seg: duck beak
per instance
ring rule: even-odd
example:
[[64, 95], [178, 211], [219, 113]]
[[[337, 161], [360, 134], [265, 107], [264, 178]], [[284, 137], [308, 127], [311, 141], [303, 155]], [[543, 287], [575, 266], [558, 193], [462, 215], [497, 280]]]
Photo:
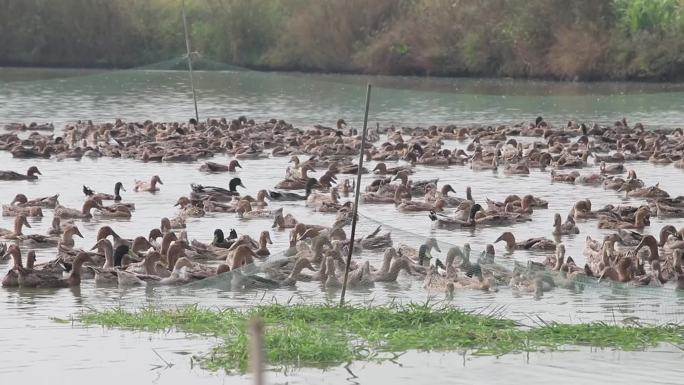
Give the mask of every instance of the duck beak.
[[241, 182], [238, 186], [246, 189], [246, 188]]
[[42, 173], [37, 169], [36, 168], [36, 173], [40, 175], [42, 175]]
[[434, 247], [434, 249], [438, 251], [439, 252], [441, 252], [441, 250], [437, 244], [435, 244]]
[[26, 219], [24, 221], [24, 225], [29, 228], [30, 228], [32, 227]]
[[122, 184], [121, 189], [122, 190], [125, 192], [127, 191], [125, 188], [125, 186], [124, 188]]
[[74, 235], [76, 235], [82, 238], [84, 238], [79, 229], [77, 228], [76, 227]]

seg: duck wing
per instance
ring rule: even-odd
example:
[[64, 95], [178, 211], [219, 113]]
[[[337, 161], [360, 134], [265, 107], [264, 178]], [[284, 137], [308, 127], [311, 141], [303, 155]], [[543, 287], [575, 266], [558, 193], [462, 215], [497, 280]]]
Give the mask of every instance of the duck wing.
[[229, 195], [234, 193], [224, 188], [219, 187], [215, 186], [205, 186], [198, 184], [194, 184], [194, 182], [191, 186], [192, 191], [196, 193], [212, 193], [225, 194]]
[[11, 180], [26, 179], [27, 177], [26, 175], [22, 174], [12, 171], [0, 171], [0, 180]]
[[271, 200], [284, 201], [305, 200], [306, 198], [302, 195], [296, 193], [286, 192], [270, 191], [269, 189], [268, 193]]

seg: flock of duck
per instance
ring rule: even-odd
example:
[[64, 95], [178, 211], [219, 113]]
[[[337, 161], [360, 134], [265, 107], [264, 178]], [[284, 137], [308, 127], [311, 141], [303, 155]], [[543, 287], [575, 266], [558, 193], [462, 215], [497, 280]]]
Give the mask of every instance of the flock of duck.
[[[361, 148], [361, 137], [340, 118], [334, 127], [297, 128], [280, 119], [260, 123], [241, 117], [232, 121], [225, 119], [183, 123], [127, 123], [121, 120], [101, 125], [86, 120], [67, 125], [62, 134], [43, 134], [23, 124], [11, 125], [7, 129], [33, 131], [23, 140], [15, 132], [0, 135], [0, 147], [16, 158], [79, 159], [83, 157], [121, 157], [147, 162], [201, 162], [200, 173], [228, 173], [226, 187], [192, 184], [187, 194], [170, 203], [179, 208], [177, 217], [159, 218], [159, 228], [140, 229], [140, 235], [130, 240], [119, 236], [109, 218], [133, 218], [136, 206], [123, 200], [121, 192], [128, 192], [122, 182], [115, 183], [113, 194], [97, 192], [84, 185], [82, 208], [63, 207], [57, 195], [30, 198], [21, 193], [1, 208], [3, 216], [15, 217], [13, 229], [0, 229], [1, 259], [12, 263], [2, 281], [2, 287], [73, 287], [90, 278], [98, 285], [181, 285], [215, 276], [229, 281], [232, 289], [266, 289], [295, 286], [298, 281], [318, 281], [323, 288], [339, 288], [345, 270], [349, 268], [349, 288], [369, 288], [380, 282], [395, 282], [401, 273], [421, 282], [427, 290], [452, 294], [457, 289], [494, 290], [502, 286], [539, 295], [558, 287], [573, 288], [578, 282], [590, 279], [659, 286], [670, 282], [678, 289], [684, 289], [684, 230], [667, 224], [655, 236], [644, 233], [653, 214], [663, 218], [684, 217], [684, 197], [672, 197], [657, 185], [647, 186], [628, 165], [640, 161], [684, 167], [684, 133], [680, 130], [648, 130], [638, 123], [630, 127], [625, 118], [607, 126], [569, 122], [561, 127], [551, 127], [540, 117], [533, 122], [510, 126], [461, 128], [450, 126], [422, 128], [375, 127], [368, 132], [366, 148]], [[506, 227], [531, 220], [533, 211], [547, 209], [549, 202], [530, 194], [510, 195], [502, 201], [476, 201], [469, 186], [461, 198], [450, 184], [440, 184], [439, 179], [419, 180], [416, 165], [439, 167], [447, 172], [454, 167], [467, 167], [476, 171], [500, 171], [506, 175], [528, 175], [534, 168], [548, 173], [551, 181], [600, 187], [646, 202], [638, 206], [622, 204], [594, 208], [590, 199], [578, 200], [565, 218], [557, 212], [548, 233], [553, 239], [542, 237], [520, 240]], [[359, 200], [362, 204], [386, 205], [400, 212], [424, 212], [427, 223], [450, 230], [502, 227], [502, 234], [474, 258], [469, 244], [449, 248], [442, 259], [433, 257], [433, 251], [442, 252], [436, 239], [430, 237], [421, 245], [394, 244], [391, 233], [378, 228], [374, 232], [356, 237], [352, 252], [357, 255], [382, 254], [382, 265], [373, 267], [368, 258], [356, 258], [347, 267], [345, 258], [351, 246], [346, 228], [352, 221], [353, 205], [354, 184], [352, 176], [358, 172], [375, 175], [366, 179]], [[229, 213], [243, 220], [264, 220], [272, 226], [255, 237], [232, 230], [215, 229], [211, 241], [188, 240], [186, 218], [201, 218], [207, 213]], [[272, 157], [290, 157], [284, 179], [252, 196], [244, 194], [240, 160], [257, 160]], [[595, 222], [597, 227], [614, 231], [603, 239], [586, 238], [583, 265], [566, 255], [563, 238], [581, 233], [577, 222]], [[503, 242], [509, 251], [530, 250], [547, 257], [544, 262], [515, 263], [511, 268], [497, 261], [493, 244]], [[308, 224], [286, 212], [282, 202], [300, 202], [313, 212], [330, 213], [330, 226]], [[101, 221], [94, 246], [88, 250], [76, 247], [75, 237], [83, 237], [79, 228], [80, 221]], [[48, 234], [24, 234], [30, 217], [42, 217], [48, 209], [54, 214]], [[40, 182], [41, 172], [34, 165], [24, 173], [0, 170], [0, 180]], [[149, 194], [163, 189], [163, 181], [156, 174], [147, 181], [134, 181], [130, 193]], [[277, 254], [285, 258], [270, 258], [271, 233], [289, 231], [289, 248]], [[49, 248], [57, 249], [56, 259], [37, 264], [36, 252]], [[354, 163], [360, 152], [376, 165], [371, 171]], [[202, 160], [219, 153], [232, 156], [228, 165]], [[580, 170], [593, 164], [601, 166], [598, 172], [582, 174]], [[458, 148], [445, 148], [445, 141], [458, 141]], [[325, 169], [318, 179], [309, 174]]]

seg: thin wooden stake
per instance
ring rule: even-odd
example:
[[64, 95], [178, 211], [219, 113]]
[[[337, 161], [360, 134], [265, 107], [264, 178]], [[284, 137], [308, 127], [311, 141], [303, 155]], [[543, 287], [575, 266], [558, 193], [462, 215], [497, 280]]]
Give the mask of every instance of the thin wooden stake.
[[249, 355], [250, 368], [253, 378], [254, 385], [265, 385], [264, 379], [265, 357], [263, 344], [264, 332], [264, 326], [262, 320], [257, 316], [250, 320], [249, 324], [250, 346], [250, 357]]
[[358, 207], [360, 192], [362, 170], [365, 153], [364, 154], [367, 132], [367, 126], [371, 92], [371, 84], [367, 84], [367, 90], [363, 126], [361, 146], [359, 157], [358, 169], [355, 187], [355, 195], [352, 219], [349, 252], [347, 258], [343, 284], [340, 301], [340, 306], [344, 305], [346, 290], [348, 281], [349, 269], [351, 261], [354, 245], [357, 220]]
[[187, 25], [185, 5], [185, 0], [182, 0], [182, 14], [186, 45], [187, 57], [188, 67], [189, 71], [189, 75], [193, 98], [194, 103], [195, 117], [197, 121], [197, 124], [199, 124], [199, 120], [197, 100], [193, 76], [193, 71], [191, 53], [191, 48], [189, 34]]

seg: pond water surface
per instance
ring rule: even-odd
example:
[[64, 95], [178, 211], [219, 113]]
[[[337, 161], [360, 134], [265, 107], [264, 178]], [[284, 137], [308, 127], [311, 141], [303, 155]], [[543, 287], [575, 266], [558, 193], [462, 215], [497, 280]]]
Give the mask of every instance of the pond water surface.
[[[678, 127], [684, 122], [684, 92], [677, 86], [608, 83], [600, 84], [567, 84], [488, 80], [430, 79], [290, 74], [231, 71], [196, 73], [201, 118], [246, 116], [257, 121], [280, 117], [302, 128], [317, 124], [332, 125], [339, 117], [360, 128], [366, 81], [374, 84], [369, 124], [425, 126], [433, 124], [494, 125], [531, 121], [539, 114], [558, 126], [569, 120], [609, 123], [625, 116], [632, 122], [641, 121], [648, 127]], [[316, 283], [300, 283], [292, 290], [231, 292], [207, 288], [102, 288], [86, 280], [78, 290], [0, 290], [0, 345], [3, 349], [0, 371], [1, 382], [84, 384], [99, 383], [248, 383], [248, 377], [207, 372], [191, 366], [189, 355], [206, 351], [215, 341], [176, 333], [146, 333], [88, 327], [67, 321], [85, 309], [121, 306], [133, 309], [145, 306], [171, 307], [188, 304], [207, 306], [250, 306], [263, 301], [335, 301], [340, 293], [324, 293]], [[681, 383], [683, 351], [675, 347], [663, 346], [649, 352], [618, 352], [581, 348], [571, 352], [479, 357], [468, 354], [409, 352], [390, 364], [353, 363], [349, 368], [274, 370], [268, 380], [279, 383], [373, 384], [378, 383], [511, 383], [520, 378], [531, 384], [583, 382], [604, 383], [624, 382]], [[145, 71], [85, 72], [77, 71], [0, 69], [0, 125], [10, 122], [54, 122], [59, 132], [65, 122], [88, 118], [101, 123], [119, 117], [129, 120], [185, 120], [194, 113], [185, 72]], [[109, 191], [118, 180], [128, 188], [123, 200], [137, 204], [132, 220], [113, 222], [113, 229], [126, 238], [144, 235], [159, 224], [159, 217], [176, 215], [173, 205], [179, 196], [188, 194], [190, 182], [226, 186], [228, 175], [199, 173], [200, 162], [175, 164], [141, 163], [128, 159], [38, 160], [13, 159], [9, 153], [0, 152], [1, 169], [21, 171], [36, 164], [44, 175], [36, 182], [0, 182], [0, 202], [8, 204], [19, 191], [31, 198], [59, 193], [62, 205], [80, 208], [84, 183], [97, 191]], [[626, 288], [603, 284], [588, 284], [576, 291], [556, 289], [539, 298], [517, 294], [504, 287], [495, 292], [458, 291], [452, 304], [469, 309], [502, 308], [504, 316], [529, 323], [532, 318], [565, 322], [641, 320], [649, 322], [680, 322], [684, 317], [684, 297], [668, 286], [661, 288]], [[590, 197], [595, 207], [624, 202], [637, 205], [642, 202], [599, 188], [550, 183], [549, 174], [536, 171], [525, 177], [472, 171], [466, 167], [430, 168], [418, 166], [418, 179], [440, 178], [440, 183], [449, 183], [463, 196], [466, 185], [472, 187], [475, 200], [501, 200], [511, 193], [532, 193], [550, 201], [549, 210], [535, 210], [532, 222], [513, 226], [511, 230], [520, 238], [550, 236], [553, 213], [566, 215], [576, 200]], [[498, 237], [502, 228], [453, 231], [433, 228], [425, 213], [399, 214], [390, 206], [362, 205], [358, 233], [367, 234], [379, 224], [392, 233], [395, 242], [418, 246], [428, 236], [435, 236], [444, 247], [469, 243], [478, 252]], [[241, 221], [232, 214], [214, 214], [188, 221], [188, 238], [209, 242], [214, 228], [234, 228], [254, 236], [271, 226], [269, 219]], [[348, 293], [354, 302], [425, 301], [428, 297], [420, 281], [402, 275], [396, 284], [378, 285], [370, 291]], [[241, 161], [243, 168], [238, 173], [250, 194], [275, 185], [284, 175], [288, 158], [272, 158], [260, 161]], [[684, 195], [683, 170], [641, 163], [627, 164], [649, 185], [658, 183], [673, 196]], [[601, 237], [609, 232], [597, 229], [596, 222], [580, 222], [581, 235], [564, 238], [568, 253], [581, 263], [585, 236]], [[313, 213], [301, 204], [284, 204], [285, 210], [308, 222], [329, 225], [335, 216]], [[158, 194], [132, 193], [133, 181], [158, 174], [164, 183]], [[507, 254], [501, 243], [495, 246], [502, 265], [544, 259], [543, 255], [521, 252]], [[76, 238], [77, 247], [90, 248], [102, 221], [78, 223], [86, 239]], [[45, 219], [32, 221], [28, 233], [46, 233], [52, 217], [52, 210], [45, 210]], [[274, 254], [286, 248], [288, 232], [272, 232]], [[665, 222], [682, 228], [684, 220], [652, 218], [649, 231], [657, 232]], [[54, 258], [54, 250], [38, 250], [38, 262]], [[0, 218], [0, 228], [11, 228], [11, 218]], [[376, 265], [382, 254], [363, 253]], [[463, 147], [464, 143], [446, 142], [446, 148]], [[225, 162], [230, 158], [217, 155], [212, 161]], [[8, 269], [8, 262], [0, 262], [0, 270]]]

